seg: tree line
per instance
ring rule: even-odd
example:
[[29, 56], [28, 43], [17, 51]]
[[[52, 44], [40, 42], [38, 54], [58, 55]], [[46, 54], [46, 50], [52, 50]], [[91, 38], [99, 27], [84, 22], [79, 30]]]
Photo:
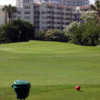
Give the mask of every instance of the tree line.
[[5, 10], [5, 15], [8, 15], [4, 18], [8, 17], [7, 16], [9, 17], [9, 21], [7, 23], [6, 18], [5, 20], [6, 24], [0, 27], [0, 41], [1, 43], [16, 42], [22, 41], [35, 40], [53, 41], [68, 42], [70, 42], [81, 45], [86, 45], [95, 46], [100, 44], [100, 1], [97, 1], [95, 4], [90, 6], [91, 11], [89, 13], [85, 13], [82, 17], [84, 21], [82, 23], [78, 22], [73, 22], [68, 26], [65, 27], [63, 31], [62, 30], [54, 29], [44, 30], [37, 32], [35, 31], [35, 27], [31, 24], [27, 22], [20, 20], [12, 20], [13, 13], [16, 12], [16, 8], [15, 8], [10, 5], [7, 7], [6, 5], [3, 9], [4, 12]]

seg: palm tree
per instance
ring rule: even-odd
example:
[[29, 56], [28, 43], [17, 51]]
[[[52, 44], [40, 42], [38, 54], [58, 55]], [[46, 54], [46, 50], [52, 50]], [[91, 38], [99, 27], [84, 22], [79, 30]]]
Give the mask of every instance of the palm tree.
[[96, 5], [91, 5], [91, 9], [96, 12], [97, 19], [100, 21], [100, 1], [96, 1], [95, 4]]
[[2, 9], [5, 13], [5, 24], [7, 24], [7, 19], [10, 19], [8, 21], [9, 23], [12, 22], [13, 18], [13, 14], [17, 11], [16, 7], [9, 5], [7, 6], [6, 4]]

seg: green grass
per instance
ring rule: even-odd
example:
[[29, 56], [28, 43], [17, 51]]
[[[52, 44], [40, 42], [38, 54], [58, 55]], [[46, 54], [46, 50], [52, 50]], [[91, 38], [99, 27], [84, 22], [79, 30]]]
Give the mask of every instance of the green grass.
[[[63, 43], [55, 42], [49, 42], [33, 41], [29, 41], [31, 42], [16, 43], [8, 44], [4, 44], [0, 45], [0, 100], [16, 100], [16, 96], [11, 86], [14, 80], [18, 80], [18, 79], [22, 80], [26, 80], [30, 81], [32, 86], [31, 88], [30, 95], [27, 100], [78, 100], [99, 100], [100, 96], [100, 47], [98, 46], [96, 47], [80, 46], [72, 44]], [[75, 91], [74, 87], [77, 85], [81, 85], [81, 91], [79, 92]]]

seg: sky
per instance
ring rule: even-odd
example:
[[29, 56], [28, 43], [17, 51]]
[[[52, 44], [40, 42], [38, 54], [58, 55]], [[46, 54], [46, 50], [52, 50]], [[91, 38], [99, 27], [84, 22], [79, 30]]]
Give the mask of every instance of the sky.
[[[16, 4], [16, 0], [0, 0], [0, 5], [9, 5], [7, 4], [15, 5]], [[95, 2], [93, 1], [95, 0], [90, 0], [91, 3]]]

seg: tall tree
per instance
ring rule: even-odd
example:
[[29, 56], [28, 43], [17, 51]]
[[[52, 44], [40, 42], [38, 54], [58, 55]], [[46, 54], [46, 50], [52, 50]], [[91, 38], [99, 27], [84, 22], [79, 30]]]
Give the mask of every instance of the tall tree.
[[91, 5], [91, 9], [96, 12], [97, 19], [98, 19], [100, 23], [100, 1], [96, 1], [94, 5]]
[[2, 42], [3, 43], [14, 42], [18, 42], [32, 40], [34, 39], [35, 31], [34, 26], [28, 22], [19, 20], [15, 20], [10, 23], [4, 25], [0, 27], [0, 44]]
[[7, 6], [6, 4], [2, 9], [5, 13], [5, 24], [7, 24], [7, 17], [9, 20], [8, 21], [9, 23], [12, 22], [13, 18], [13, 14], [17, 11], [16, 7], [9, 5]]

